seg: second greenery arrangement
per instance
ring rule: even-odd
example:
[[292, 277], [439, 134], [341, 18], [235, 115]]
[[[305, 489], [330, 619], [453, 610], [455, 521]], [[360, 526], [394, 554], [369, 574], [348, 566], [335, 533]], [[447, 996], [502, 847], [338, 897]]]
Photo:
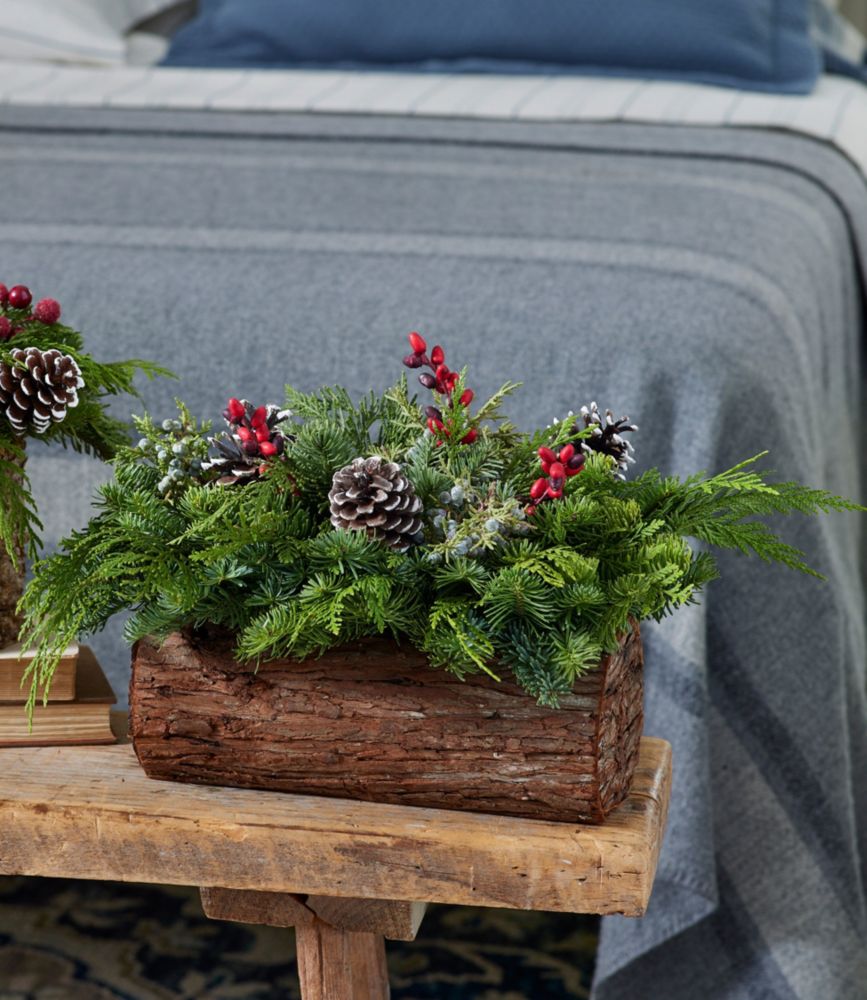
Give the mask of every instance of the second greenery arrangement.
[[308, 394], [288, 386], [285, 408], [231, 399], [223, 415], [228, 429], [215, 435], [180, 403], [178, 417], [158, 423], [138, 418], [139, 445], [121, 448], [115, 460], [115, 480], [101, 489], [96, 517], [66, 540], [60, 552], [38, 564], [23, 601], [25, 641], [40, 646], [32, 670], [31, 711], [38, 686], [49, 681], [60, 652], [72, 638], [102, 628], [118, 611], [133, 610], [125, 631], [128, 640], [214, 624], [234, 632], [240, 661], [309, 656], [359, 637], [389, 633], [425, 652], [433, 664], [461, 675], [481, 671], [514, 678], [539, 702], [552, 705], [617, 642], [631, 619], [659, 619], [690, 601], [717, 573], [713, 555], [688, 540], [757, 555], [812, 574], [799, 551], [781, 540], [756, 516], [862, 508], [842, 498], [792, 482], [770, 483], [748, 461], [718, 475], [675, 479], [651, 470], [627, 480], [634, 425], [590, 404], [534, 433], [521, 433], [502, 415], [503, 400], [519, 386], [510, 382], [478, 407], [465, 372], [448, 368], [443, 350], [413, 332], [405, 364], [432, 395], [421, 403], [411, 394], [406, 376], [388, 390], [355, 401], [339, 386]]

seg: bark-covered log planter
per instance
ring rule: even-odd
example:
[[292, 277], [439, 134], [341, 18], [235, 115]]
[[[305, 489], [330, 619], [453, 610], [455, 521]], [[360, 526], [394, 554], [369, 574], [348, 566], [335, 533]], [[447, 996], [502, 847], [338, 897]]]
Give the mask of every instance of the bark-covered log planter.
[[231, 639], [175, 632], [162, 645], [145, 639], [134, 648], [130, 695], [131, 731], [137, 757], [148, 775], [155, 778], [574, 822], [599, 822], [627, 796], [637, 760], [642, 725], [643, 657], [638, 625], [622, 639], [621, 648], [578, 682], [556, 709], [541, 707], [515, 684], [475, 674], [463, 682], [444, 671], [431, 669], [422, 653], [388, 640], [367, 640], [331, 651], [317, 660], [264, 662], [257, 670], [233, 660]]

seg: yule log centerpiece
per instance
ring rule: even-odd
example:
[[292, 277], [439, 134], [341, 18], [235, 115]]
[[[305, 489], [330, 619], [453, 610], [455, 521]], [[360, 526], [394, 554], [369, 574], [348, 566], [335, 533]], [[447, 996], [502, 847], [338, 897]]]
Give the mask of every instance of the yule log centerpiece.
[[691, 549], [688, 539], [756, 554], [810, 573], [800, 555], [752, 515], [853, 509], [849, 501], [793, 483], [769, 484], [746, 463], [721, 474], [678, 481], [651, 470], [629, 481], [632, 424], [590, 404], [534, 434], [521, 433], [501, 416], [502, 401], [518, 386], [509, 383], [478, 408], [464, 372], [449, 370], [442, 350], [413, 333], [405, 362], [432, 396], [418, 404], [405, 378], [386, 391], [354, 402], [341, 387], [308, 394], [288, 387], [286, 409], [231, 399], [223, 415], [228, 429], [213, 437], [181, 404], [177, 420], [137, 420], [142, 438], [115, 459], [115, 481], [101, 489], [98, 515], [57, 554], [40, 564], [25, 596], [26, 636], [40, 645], [32, 682], [45, 682], [64, 643], [130, 608], [126, 635], [135, 645], [130, 693], [132, 734], [139, 761], [153, 777], [575, 821], [600, 821], [628, 794], [642, 726], [641, 619], [658, 619], [692, 600], [716, 572], [711, 554]]
[[0, 650], [16, 641], [21, 623], [17, 606], [24, 588], [25, 558], [35, 558], [38, 552], [40, 524], [26, 471], [26, 445], [29, 440], [60, 444], [108, 460], [121, 445], [130, 443], [127, 425], [107, 415], [107, 397], [134, 391], [133, 378], [139, 370], [148, 375], [167, 374], [163, 369], [142, 361], [100, 362], [84, 351], [82, 335], [61, 323], [61, 306], [50, 297], [33, 303], [33, 295], [27, 286], [0, 284]]

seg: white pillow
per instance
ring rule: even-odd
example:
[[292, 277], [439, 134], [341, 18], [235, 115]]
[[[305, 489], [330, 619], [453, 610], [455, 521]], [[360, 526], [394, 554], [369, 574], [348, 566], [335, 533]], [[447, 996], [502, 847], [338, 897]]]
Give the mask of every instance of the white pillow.
[[0, 5], [0, 35], [4, 42], [3, 58], [114, 65], [123, 64], [126, 59], [126, 43], [123, 36], [135, 23], [175, 4], [178, 0], [1, 0]]
[[[160, 12], [178, 4], [182, 0], [82, 0], [83, 4], [102, 14], [106, 21], [120, 33], [125, 33], [136, 24]], [[65, 6], [65, 0], [60, 0], [61, 5]]]

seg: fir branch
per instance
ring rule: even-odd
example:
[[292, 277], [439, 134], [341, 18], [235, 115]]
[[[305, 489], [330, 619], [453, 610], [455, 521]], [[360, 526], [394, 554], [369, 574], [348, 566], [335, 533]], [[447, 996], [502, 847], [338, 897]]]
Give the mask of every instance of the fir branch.
[[517, 683], [542, 705], [554, 708], [559, 706], [559, 697], [570, 692], [571, 684], [565, 672], [554, 665], [554, 658], [545, 634], [524, 622], [511, 622], [498, 634], [497, 651], [499, 661], [512, 672]]
[[[756, 555], [808, 573], [802, 553], [777, 536], [762, 519], [771, 515], [864, 510], [847, 500], [793, 483], [772, 483], [748, 461], [715, 476], [665, 477], [654, 470], [628, 482], [615, 478], [616, 462], [606, 454], [588, 454], [583, 472], [565, 480], [565, 494], [526, 512], [530, 485], [539, 474], [539, 445], [558, 447], [583, 435], [567, 420], [528, 436], [502, 421], [501, 402], [516, 387], [509, 383], [475, 413], [458, 402], [466, 379], [462, 372], [449, 397], [434, 398], [449, 410], [451, 438], [439, 444], [403, 379], [379, 397], [371, 393], [356, 402], [339, 386], [308, 393], [286, 388], [294, 420], [285, 430], [285, 452], [243, 485], [220, 486], [206, 475], [186, 477], [162, 493], [161, 431], [148, 417], [136, 421], [144, 445], [119, 447], [120, 430], [100, 421], [91, 440], [73, 417], [66, 429], [73, 447], [117, 446], [114, 481], [100, 489], [95, 517], [84, 531], [72, 534], [59, 553], [38, 564], [22, 604], [26, 615], [23, 639], [40, 646], [31, 670], [31, 709], [38, 684], [48, 681], [64, 646], [77, 634], [100, 628], [120, 609], [134, 612], [125, 630], [128, 639], [215, 624], [233, 631], [239, 660], [311, 656], [363, 636], [389, 634], [425, 652], [432, 664], [461, 676], [481, 671], [498, 676], [501, 666], [543, 704], [552, 705], [607, 651], [614, 651], [632, 619], [659, 619], [690, 603], [718, 572], [712, 553], [690, 549], [689, 541]], [[406, 554], [395, 553], [362, 530], [334, 532], [329, 523], [328, 494], [335, 472], [356, 458], [382, 455], [399, 463], [422, 503], [423, 531]], [[4, 540], [30, 516], [19, 499], [5, 504], [0, 534]], [[180, 419], [195, 454], [205, 446], [205, 430], [182, 407]], [[459, 438], [469, 427], [479, 432], [462, 445]]]
[[531, 572], [512, 566], [500, 570], [489, 582], [484, 595], [480, 601], [480, 606], [484, 608], [485, 618], [496, 629], [501, 629], [510, 621], [525, 622], [543, 627], [555, 625], [556, 617], [556, 599], [551, 588]]
[[317, 418], [304, 424], [297, 430], [295, 439], [287, 455], [287, 465], [302, 494], [318, 499], [316, 506], [323, 514], [327, 508], [327, 495], [335, 472], [349, 463], [367, 449], [360, 449], [354, 431], [339, 423], [333, 423], [327, 419]]
[[552, 638], [552, 664], [563, 677], [565, 689], [569, 691], [576, 680], [598, 667], [603, 650], [599, 640], [588, 630], [578, 629], [571, 625], [566, 625], [559, 633], [555, 633]]
[[384, 570], [389, 560], [388, 551], [374, 540], [367, 537], [364, 532], [350, 532], [339, 530], [330, 530], [311, 540], [306, 547], [306, 556], [311, 570], [316, 573], [335, 571], [354, 580], [365, 574]]
[[404, 470], [416, 493], [428, 509], [434, 507], [441, 493], [450, 489], [454, 482], [453, 478], [435, 463], [436, 440], [429, 431], [424, 431], [421, 436], [416, 438], [406, 453]]
[[480, 561], [463, 557], [455, 557], [444, 566], [437, 568], [434, 574], [434, 585], [438, 591], [446, 594], [457, 592], [480, 594], [484, 592], [490, 577], [490, 573]]

